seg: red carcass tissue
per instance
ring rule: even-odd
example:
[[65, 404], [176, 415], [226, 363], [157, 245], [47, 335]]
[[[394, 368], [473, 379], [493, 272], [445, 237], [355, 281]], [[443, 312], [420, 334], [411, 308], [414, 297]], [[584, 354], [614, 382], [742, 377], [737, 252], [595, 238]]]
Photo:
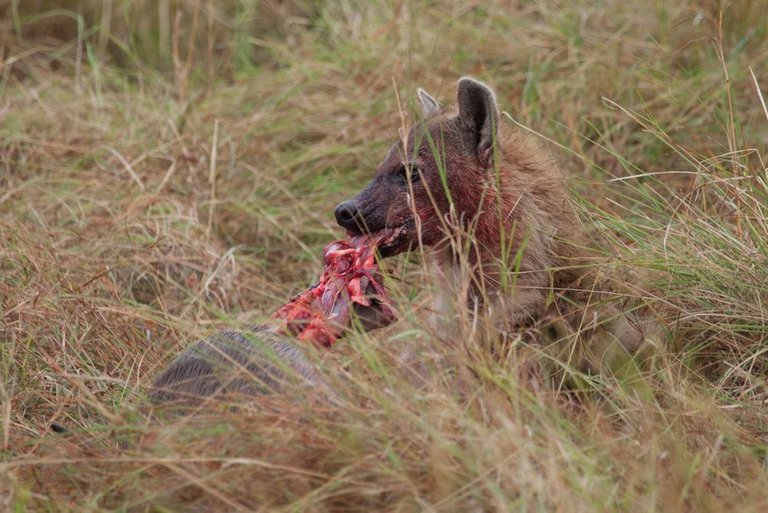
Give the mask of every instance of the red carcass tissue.
[[382, 282], [378, 266], [375, 260], [375, 250], [382, 237], [374, 238], [364, 235], [344, 240], [339, 240], [331, 243], [324, 249], [324, 258], [325, 268], [318, 283], [292, 299], [273, 314], [274, 318], [286, 320], [282, 331], [293, 335], [302, 340], [329, 346], [338, 339], [351, 320], [350, 309], [357, 305], [366, 308], [376, 309], [378, 317], [383, 319], [394, 320], [395, 315], [390, 305], [389, 296]]

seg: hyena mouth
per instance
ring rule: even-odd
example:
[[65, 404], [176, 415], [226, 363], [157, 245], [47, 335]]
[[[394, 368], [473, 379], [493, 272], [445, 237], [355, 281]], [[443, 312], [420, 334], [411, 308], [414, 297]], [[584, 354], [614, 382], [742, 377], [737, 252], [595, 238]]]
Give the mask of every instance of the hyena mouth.
[[379, 241], [378, 250], [380, 254], [384, 258], [398, 254], [409, 250], [414, 238], [412, 236], [415, 231], [415, 222], [412, 218], [399, 225], [394, 227], [386, 227], [374, 235]]

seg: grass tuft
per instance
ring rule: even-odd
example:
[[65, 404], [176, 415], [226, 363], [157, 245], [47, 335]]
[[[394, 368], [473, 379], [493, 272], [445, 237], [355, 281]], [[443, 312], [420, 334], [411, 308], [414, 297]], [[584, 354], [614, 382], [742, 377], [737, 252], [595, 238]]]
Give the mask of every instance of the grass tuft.
[[[12, 1], [0, 6], [0, 470], [0, 507], [21, 511], [255, 511], [762, 511], [768, 500], [768, 331], [766, 327], [768, 288], [767, 71], [768, 27], [762, 2], [654, 2], [650, 7], [628, 2], [395, 2], [38, 0]], [[419, 85], [444, 103], [452, 103], [456, 79], [465, 74], [492, 83], [510, 122], [546, 139], [568, 174], [582, 221], [601, 246], [630, 303], [642, 305], [660, 326], [654, 366], [592, 376], [579, 374], [576, 390], [558, 393], [524, 386], [528, 360], [538, 349], [513, 340], [506, 351], [491, 327], [459, 322], [454, 337], [442, 338], [426, 328], [424, 307], [433, 284], [416, 255], [391, 262], [389, 283], [403, 309], [401, 321], [387, 329], [345, 338], [332, 352], [309, 355], [332, 377], [339, 399], [331, 405], [314, 392], [237, 405], [213, 404], [196, 416], [159, 418], [144, 400], [149, 381], [183, 347], [214, 330], [259, 321], [318, 276], [322, 246], [339, 235], [331, 208], [364, 184], [401, 125]], [[67, 433], [52, 433], [51, 423], [64, 425]]]

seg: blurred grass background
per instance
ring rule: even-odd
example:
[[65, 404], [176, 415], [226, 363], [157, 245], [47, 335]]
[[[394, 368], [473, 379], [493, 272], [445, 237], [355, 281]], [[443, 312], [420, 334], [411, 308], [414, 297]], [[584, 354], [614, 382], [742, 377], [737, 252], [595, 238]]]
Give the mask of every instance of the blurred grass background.
[[[286, 510], [479, 511], [762, 511], [767, 502], [766, 317], [768, 244], [766, 156], [768, 113], [762, 100], [768, 81], [768, 26], [762, 1], [402, 1], [79, 1], [13, 0], [0, 3], [0, 413], [0, 504], [9, 510], [96, 511]], [[567, 173], [585, 225], [600, 239], [616, 267], [630, 267], [645, 277], [633, 290], [661, 322], [665, 346], [657, 368], [632, 377], [586, 376], [582, 398], [575, 402], [560, 394], [533, 394], [519, 383], [519, 359], [494, 360], [484, 348], [495, 341], [493, 332], [466, 331], [442, 340], [421, 323], [431, 281], [414, 257], [389, 263], [404, 319], [384, 331], [350, 337], [317, 363], [340, 377], [341, 405], [318, 405], [310, 399], [273, 398], [234, 410], [212, 406], [210, 414], [156, 424], [141, 398], [154, 373], [189, 342], [217, 328], [260, 320], [318, 276], [322, 246], [339, 235], [331, 208], [365, 184], [401, 124], [397, 98], [411, 113], [417, 86], [451, 106], [457, 77], [472, 75], [494, 86], [508, 121], [542, 136]], [[399, 356], [406, 347], [420, 363], [421, 382]], [[69, 436], [49, 434], [51, 421], [71, 427]]]

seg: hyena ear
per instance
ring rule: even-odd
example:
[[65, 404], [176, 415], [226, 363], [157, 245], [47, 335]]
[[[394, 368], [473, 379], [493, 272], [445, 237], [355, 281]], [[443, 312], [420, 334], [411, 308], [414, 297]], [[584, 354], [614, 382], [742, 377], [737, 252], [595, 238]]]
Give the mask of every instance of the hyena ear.
[[432, 116], [437, 113], [440, 109], [438, 102], [430, 95], [420, 87], [417, 91], [417, 95], [421, 105], [424, 118], [428, 118]]
[[468, 131], [468, 135], [476, 148], [477, 156], [481, 163], [487, 167], [491, 165], [493, 157], [493, 145], [498, 135], [499, 113], [494, 93], [484, 84], [471, 78], [465, 77], [458, 81], [458, 93], [459, 119]]

